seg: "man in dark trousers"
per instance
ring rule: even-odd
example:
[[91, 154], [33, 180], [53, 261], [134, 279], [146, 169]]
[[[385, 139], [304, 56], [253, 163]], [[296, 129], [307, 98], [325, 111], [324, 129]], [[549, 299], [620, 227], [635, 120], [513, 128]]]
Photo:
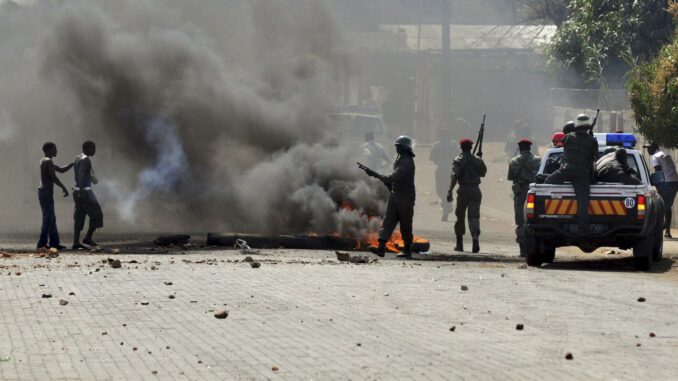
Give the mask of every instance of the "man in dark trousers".
[[671, 230], [671, 226], [673, 210], [673, 206], [678, 190], [678, 173], [674, 162], [671, 156], [660, 149], [658, 143], [652, 143], [645, 146], [652, 157], [651, 162], [653, 167], [656, 172], [662, 172], [664, 176], [664, 182], [660, 184], [657, 188], [664, 201], [665, 207], [665, 232], [664, 237], [668, 238], [672, 238]]
[[455, 158], [453, 162], [453, 168], [451, 174], [451, 184], [448, 191], [447, 198], [448, 203], [453, 201], [453, 190], [458, 183], [459, 187], [457, 193], [457, 202], [455, 212], [457, 220], [454, 227], [457, 242], [454, 251], [463, 251], [463, 237], [465, 233], [465, 217], [468, 209], [468, 216], [469, 228], [473, 241], [472, 253], [478, 253], [480, 250], [479, 242], [480, 228], [480, 206], [482, 198], [482, 194], [479, 187], [481, 181], [480, 179], [486, 175], [487, 169], [482, 159], [471, 152], [474, 143], [469, 139], [464, 138], [459, 142], [462, 153]]
[[449, 175], [452, 169], [452, 161], [458, 151], [457, 147], [453, 147], [451, 133], [449, 129], [445, 128], [440, 131], [440, 140], [433, 145], [430, 155], [430, 160], [436, 165], [435, 176], [435, 186], [442, 210], [441, 221], [448, 221], [449, 214], [452, 210], [451, 204], [446, 200], [446, 196], [449, 184]]
[[607, 149], [604, 154], [596, 163], [596, 178], [598, 182], [620, 183], [627, 185], [641, 185], [637, 172], [628, 165], [628, 158], [627, 151], [623, 148], [617, 147]]
[[412, 225], [414, 212], [415, 198], [415, 187], [414, 182], [415, 168], [412, 138], [401, 136], [394, 142], [398, 156], [393, 165], [393, 174], [386, 176], [377, 174], [373, 175], [385, 184], [391, 189], [387, 204], [386, 213], [379, 232], [378, 247], [371, 248], [372, 252], [381, 257], [385, 256], [386, 246], [397, 224], [400, 223], [400, 230], [404, 243], [404, 248], [398, 257], [407, 259], [411, 258], [411, 247], [413, 239]]
[[524, 219], [523, 210], [529, 188], [529, 184], [535, 181], [535, 177], [540, 167], [541, 158], [531, 152], [532, 141], [528, 139], [523, 139], [518, 142], [520, 154], [510, 160], [507, 179], [513, 182], [512, 189], [514, 200], [514, 219], [516, 227], [516, 240], [519, 244], [521, 257], [525, 255], [522, 244]]
[[74, 237], [73, 250], [86, 249], [80, 242], [80, 234], [84, 227], [86, 216], [90, 218], [89, 228], [82, 243], [91, 246], [98, 246], [92, 237], [96, 229], [103, 227], [103, 213], [96, 197], [92, 190], [92, 185], [98, 182], [95, 176], [90, 158], [95, 155], [96, 151], [95, 143], [91, 141], [87, 141], [82, 145], [83, 153], [77, 157], [74, 164], [75, 180], [75, 185], [73, 195], [75, 204], [74, 219]]
[[564, 145], [564, 162], [559, 169], [554, 172], [544, 181], [549, 184], [562, 184], [567, 181], [572, 183], [575, 193], [577, 204], [577, 217], [578, 231], [582, 233], [586, 233], [590, 227], [588, 210], [590, 195], [590, 189], [594, 167], [593, 165], [597, 158], [598, 150], [598, 145], [597, 141], [593, 136], [588, 133], [591, 127], [588, 116], [582, 114], [577, 117], [575, 132], [569, 132], [563, 141]]
[[53, 142], [48, 142], [43, 145], [42, 149], [45, 156], [40, 162], [40, 185], [38, 189], [38, 196], [40, 205], [42, 212], [42, 225], [39, 239], [37, 244], [37, 248], [54, 248], [58, 250], [62, 250], [66, 248], [60, 244], [60, 239], [56, 222], [55, 207], [53, 193], [53, 189], [55, 184], [63, 190], [64, 197], [68, 197], [69, 193], [67, 189], [57, 177], [55, 172], [64, 173], [70, 169], [73, 165], [72, 163], [64, 167], [60, 167], [54, 164], [53, 160], [57, 155], [57, 147]]

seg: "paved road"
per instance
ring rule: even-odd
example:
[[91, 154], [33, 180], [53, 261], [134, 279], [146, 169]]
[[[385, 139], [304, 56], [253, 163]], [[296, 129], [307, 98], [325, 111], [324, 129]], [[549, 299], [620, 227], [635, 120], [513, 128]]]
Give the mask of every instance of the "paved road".
[[[583, 262], [573, 256], [542, 269], [523, 269], [513, 254], [447, 255], [444, 247], [432, 260], [406, 262], [389, 258], [365, 265], [338, 263], [332, 252], [265, 251], [253, 257], [263, 265], [254, 270], [237, 251], [160, 255], [116, 255], [122, 262], [121, 270], [100, 262], [108, 256], [65, 254], [54, 260], [20, 255], [0, 261], [0, 379], [320, 379], [513, 379], [517, 380], [600, 379], [675, 379], [678, 369], [678, 283], [672, 259], [664, 260], [656, 273], [633, 273], [631, 260], [619, 254]], [[214, 310], [228, 309], [228, 319], [215, 319]], [[574, 360], [564, 358], [569, 351]]]

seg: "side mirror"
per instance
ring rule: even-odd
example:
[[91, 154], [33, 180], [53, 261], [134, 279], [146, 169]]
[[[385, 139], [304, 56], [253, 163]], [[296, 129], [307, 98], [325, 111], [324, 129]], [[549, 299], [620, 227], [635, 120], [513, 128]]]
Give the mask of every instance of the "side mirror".
[[655, 172], [650, 175], [650, 184], [654, 186], [658, 186], [663, 183], [665, 182], [665, 178], [663, 172]]

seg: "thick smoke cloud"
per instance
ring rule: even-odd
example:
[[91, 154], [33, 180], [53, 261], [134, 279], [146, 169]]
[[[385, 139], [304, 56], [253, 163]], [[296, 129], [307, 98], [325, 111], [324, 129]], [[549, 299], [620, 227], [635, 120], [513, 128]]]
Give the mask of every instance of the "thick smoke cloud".
[[342, 53], [340, 34], [322, 2], [311, 0], [270, 0], [203, 2], [144, 0], [64, 0], [27, 5], [0, 12], [0, 32], [4, 40], [0, 49], [1, 79], [10, 86], [0, 89], [0, 100], [18, 129], [14, 134], [29, 138], [34, 146], [45, 140], [67, 141], [65, 148], [76, 149], [83, 140], [92, 139], [99, 143], [94, 165], [103, 184], [98, 188], [106, 211], [122, 218], [122, 226], [196, 229], [224, 229], [258, 232], [344, 232], [358, 235], [375, 223], [366, 217], [384, 209], [377, 196], [379, 185], [366, 181], [355, 169], [349, 147], [324, 143], [332, 127], [324, 116], [333, 109], [334, 74], [351, 69], [351, 60]]

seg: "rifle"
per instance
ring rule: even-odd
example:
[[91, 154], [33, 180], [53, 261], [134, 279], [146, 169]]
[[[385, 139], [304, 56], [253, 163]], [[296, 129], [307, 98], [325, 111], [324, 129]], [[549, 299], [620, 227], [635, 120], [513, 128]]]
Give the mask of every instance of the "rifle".
[[596, 115], [591, 126], [590, 131], [589, 129], [589, 133], [592, 137], [594, 135], [593, 131], [597, 122], [599, 116], [600, 110], [601, 109], [597, 109]]
[[483, 118], [476, 143], [476, 144], [473, 149], [472, 154], [477, 155], [477, 156], [482, 158], [483, 154], [482, 149], [482, 143], [483, 143], [485, 124], [486, 116], [484, 113]]
[[379, 178], [380, 176], [377, 172], [364, 165], [359, 162], [357, 162], [358, 167], [365, 172], [368, 176], [376, 178]]

